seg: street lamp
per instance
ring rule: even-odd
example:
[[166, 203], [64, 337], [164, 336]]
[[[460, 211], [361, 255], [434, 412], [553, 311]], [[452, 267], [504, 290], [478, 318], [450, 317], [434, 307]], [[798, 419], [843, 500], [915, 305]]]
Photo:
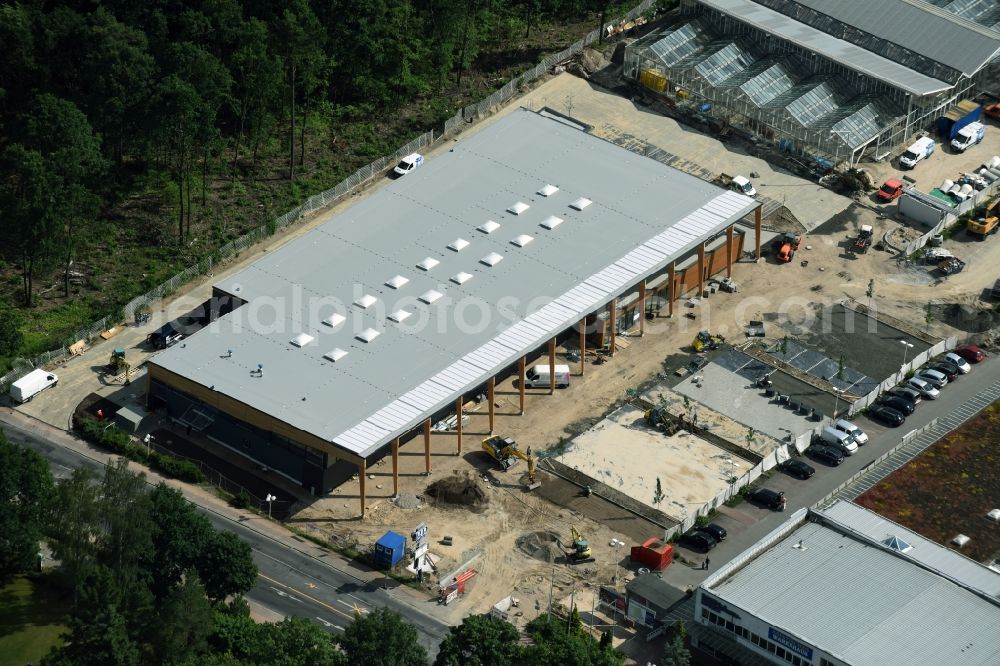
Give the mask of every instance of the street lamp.
[[837, 413], [839, 405], [839, 398], [841, 394], [846, 390], [844, 389], [840, 389], [833, 387], [831, 388], [835, 393], [835, 407], [833, 411], [833, 418], [836, 419], [837, 417]]
[[147, 447], [147, 458], [150, 454], [150, 449], [151, 441], [155, 438], [150, 434], [146, 434], [143, 440]]
[[268, 504], [268, 517], [271, 518], [271, 514], [272, 502], [277, 499], [277, 497], [269, 493], [265, 496], [265, 500]]
[[905, 366], [906, 362], [906, 357], [908, 349], [913, 347], [914, 345], [904, 340], [899, 340], [900, 344], [904, 346], [902, 366]]

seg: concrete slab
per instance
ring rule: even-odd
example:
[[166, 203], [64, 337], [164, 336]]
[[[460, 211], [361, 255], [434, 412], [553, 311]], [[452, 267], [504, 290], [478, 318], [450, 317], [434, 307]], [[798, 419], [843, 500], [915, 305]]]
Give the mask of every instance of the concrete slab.
[[[752, 465], [697, 437], [685, 432], [667, 436], [644, 425], [643, 411], [631, 405], [627, 405], [614, 412], [595, 426], [574, 439], [568, 450], [559, 457], [559, 461], [592, 477], [646, 505], [656, 508], [671, 516], [683, 518], [726, 489], [731, 476], [742, 476]], [[652, 504], [658, 478], [665, 498], [657, 505]]]

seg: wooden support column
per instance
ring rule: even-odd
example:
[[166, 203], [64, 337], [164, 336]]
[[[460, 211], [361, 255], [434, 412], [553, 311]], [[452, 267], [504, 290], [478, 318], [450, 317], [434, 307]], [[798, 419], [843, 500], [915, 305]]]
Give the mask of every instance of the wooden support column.
[[586, 317], [580, 321], [579, 326], [580, 367], [580, 375], [583, 376], [585, 369], [586, 345]]
[[613, 356], [615, 352], [616, 346], [617, 312], [617, 299], [613, 299], [609, 304], [608, 308], [610, 316], [610, 324], [611, 328], [610, 333], [609, 355]]
[[703, 241], [698, 248], [698, 272], [699, 276], [698, 285], [699, 285], [698, 292], [698, 297], [699, 299], [703, 297], [704, 290], [705, 268], [705, 244]]
[[430, 474], [431, 468], [430, 446], [431, 426], [431, 421], [428, 417], [424, 424], [423, 430], [425, 454], [425, 462], [426, 472]]
[[732, 271], [734, 236], [734, 225], [730, 225], [727, 229], [727, 253], [726, 274], [727, 278], [731, 278]]
[[668, 291], [667, 295], [668, 305], [668, 314], [671, 318], [673, 315], [675, 295], [675, 268], [676, 262], [674, 261], [669, 265], [668, 272], [668, 285], [667, 289]]
[[550, 394], [554, 393], [556, 383], [555, 379], [555, 361], [556, 339], [552, 338], [548, 344], [549, 367], [550, 375]]
[[495, 427], [495, 401], [494, 397], [495, 391], [495, 377], [491, 377], [488, 381], [487, 386], [487, 397], [489, 404], [489, 433], [491, 436], [494, 432]]
[[523, 415], [525, 411], [525, 388], [526, 376], [525, 367], [526, 361], [524, 356], [519, 359], [518, 371], [519, 373], [519, 391], [520, 413]]
[[640, 338], [644, 335], [645, 308], [646, 292], [646, 281], [644, 280], [640, 283], [638, 311], [640, 315]]
[[361, 514], [362, 520], [365, 516], [366, 494], [365, 490], [366, 478], [366, 469], [365, 462], [363, 461], [358, 463], [359, 483], [359, 491]]
[[398, 496], [399, 492], [399, 478], [398, 474], [400, 438], [398, 437], [392, 441], [392, 459], [394, 496]]
[[759, 260], [761, 257], [761, 244], [762, 222], [762, 207], [757, 207], [754, 214], [755, 230], [755, 258]]
[[464, 398], [461, 396], [456, 399], [456, 406], [455, 408], [457, 421], [456, 425], [457, 435], [457, 455], [461, 455], [462, 451], [463, 413], [463, 408]]

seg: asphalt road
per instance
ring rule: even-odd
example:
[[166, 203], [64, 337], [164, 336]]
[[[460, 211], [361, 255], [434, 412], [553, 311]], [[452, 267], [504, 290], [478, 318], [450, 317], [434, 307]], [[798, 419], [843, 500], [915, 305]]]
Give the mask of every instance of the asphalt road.
[[[706, 571], [682, 565], [669, 567], [663, 574], [664, 580], [681, 589], [699, 584], [718, 566], [737, 556], [787, 520], [789, 514], [800, 508], [814, 505], [854, 474], [900, 443], [903, 435], [928, 424], [932, 419], [944, 416], [967, 402], [970, 398], [1000, 379], [1000, 359], [993, 357], [973, 366], [970, 374], [960, 376], [942, 390], [938, 400], [922, 400], [900, 428], [889, 428], [861, 416], [852, 421], [867, 433], [870, 441], [837, 467], [830, 467], [805, 455], [800, 457], [817, 471], [809, 480], [800, 480], [780, 471], [756, 485], [785, 492], [788, 502], [785, 512], [776, 512], [744, 502], [732, 508], [724, 507], [723, 513], [714, 520], [728, 530], [728, 538], [707, 554], [712, 563], [711, 570]], [[700, 563], [707, 555], [681, 545], [677, 552], [689, 561]]]
[[[297, 551], [253, 529], [244, 522], [238, 522], [199, 506], [214, 527], [232, 531], [251, 546], [254, 560], [259, 570], [257, 585], [245, 595], [248, 600], [281, 616], [295, 616], [306, 617], [319, 623], [332, 633], [340, 633], [354, 618], [355, 613], [365, 614], [380, 607], [390, 608], [417, 630], [420, 643], [433, 655], [437, 653], [437, 647], [449, 629], [448, 625], [426, 614], [393, 589], [399, 584], [392, 580], [369, 582], [342, 568], [343, 562], [328, 562]], [[2, 423], [9, 441], [36, 451], [46, 459], [54, 476], [58, 479], [69, 477], [73, 469], [87, 467], [101, 472], [103, 468], [100, 462], [21, 430], [7, 423]], [[251, 520], [262, 520], [254, 516]]]

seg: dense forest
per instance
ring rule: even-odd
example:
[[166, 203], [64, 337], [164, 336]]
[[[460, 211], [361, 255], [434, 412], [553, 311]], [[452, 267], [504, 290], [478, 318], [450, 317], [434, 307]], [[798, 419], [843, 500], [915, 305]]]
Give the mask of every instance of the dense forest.
[[482, 98], [550, 52], [561, 50], [632, 3], [601, 0], [224, 0], [178, 1], [25, 0], [0, 4], [0, 218], [0, 373], [14, 357], [27, 357], [61, 344], [68, 335], [127, 302], [223, 244], [281, 214], [310, 195], [333, 186], [351, 172], [450, 117], [463, 105]]

